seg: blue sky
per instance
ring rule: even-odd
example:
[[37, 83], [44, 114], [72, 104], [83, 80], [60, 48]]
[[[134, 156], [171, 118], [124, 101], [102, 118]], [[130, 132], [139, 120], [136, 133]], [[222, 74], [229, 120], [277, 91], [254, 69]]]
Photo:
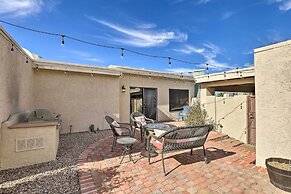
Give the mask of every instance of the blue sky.
[[[253, 64], [253, 49], [259, 47], [291, 38], [291, 0], [182, 0], [120, 0], [116, 1], [102, 0], [73, 1], [67, 0], [0, 0], [0, 19], [13, 23], [41, 30], [65, 34], [96, 43], [124, 47], [141, 52], [158, 55], [171, 56], [187, 61], [208, 63], [217, 67], [210, 68], [211, 72], [222, 71], [232, 68], [241, 67], [246, 67]], [[124, 59], [120, 58], [121, 51], [90, 46], [69, 40], [65, 40], [65, 47], [61, 46], [59, 37], [52, 37], [25, 31], [8, 26], [4, 24], [0, 24], [7, 30], [20, 45], [39, 55], [44, 59], [94, 65], [99, 66], [117, 65], [171, 72], [186, 72], [206, 67], [202, 65], [193, 65], [173, 62], [170, 67], [166, 59], [153, 59], [124, 52]]]

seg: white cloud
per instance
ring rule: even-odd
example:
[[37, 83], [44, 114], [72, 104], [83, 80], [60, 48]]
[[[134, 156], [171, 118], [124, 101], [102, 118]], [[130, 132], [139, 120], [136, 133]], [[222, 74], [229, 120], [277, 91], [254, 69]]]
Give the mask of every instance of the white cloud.
[[231, 17], [236, 13], [231, 11], [226, 11], [228, 12], [223, 13], [221, 17], [221, 20], [225, 20]]
[[142, 23], [138, 25], [137, 24], [137, 28], [144, 29], [151, 29], [156, 27], [157, 25], [153, 23]]
[[103, 63], [104, 61], [100, 59], [96, 58], [88, 58], [85, 60], [96, 62]]
[[278, 6], [279, 10], [284, 11], [289, 11], [291, 8], [291, 0], [269, 0], [270, 3], [274, 3], [278, 4]]
[[180, 53], [189, 54], [187, 55], [196, 53], [200, 54], [204, 52], [205, 50], [204, 48], [200, 48], [194, 47], [190, 45], [185, 45], [185, 47], [180, 49], [173, 49], [173, 51], [180, 52]]
[[222, 54], [222, 49], [213, 43], [207, 42], [203, 44], [203, 48], [199, 48], [187, 45], [180, 49], [175, 49], [174, 51], [189, 55], [192, 54], [199, 54], [202, 56], [203, 56], [206, 61], [202, 66], [204, 69], [206, 63], [209, 64], [209, 68], [220, 70], [227, 69], [231, 68], [230, 67], [230, 65], [228, 63], [220, 62], [216, 59], [219, 54]]
[[55, 2], [51, 0], [46, 1], [40, 0], [0, 0], [0, 15], [3, 15], [11, 17], [23, 17], [36, 14], [43, 10], [44, 6], [46, 6], [46, 8], [50, 9], [54, 6]]
[[132, 28], [126, 27], [116, 24], [104, 20], [100, 20], [93, 17], [87, 16], [90, 20], [97, 22], [114, 30], [119, 33], [118, 37], [114, 37], [113, 35], [110, 39], [112, 41], [128, 45], [139, 47], [145, 47], [164, 46], [168, 44], [172, 41], [181, 42], [186, 41], [188, 37], [187, 38], [187, 34], [183, 33], [170, 31], [160, 30], [154, 30], [154, 28], [152, 24], [148, 29], [143, 29], [139, 27]]
[[194, 69], [186, 68], [170, 68], [165, 70], [168, 72], [173, 73], [185, 73], [183, 74], [187, 73], [191, 73], [195, 70]]
[[205, 4], [211, 1], [212, 0], [201, 0], [197, 3], [200, 4]]

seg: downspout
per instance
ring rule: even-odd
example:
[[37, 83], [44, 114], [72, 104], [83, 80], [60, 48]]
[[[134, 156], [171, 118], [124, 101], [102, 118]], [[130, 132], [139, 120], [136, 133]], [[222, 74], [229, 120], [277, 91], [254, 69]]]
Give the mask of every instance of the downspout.
[[[214, 102], [215, 110], [215, 123], [216, 131], [218, 129], [217, 122], [217, 104], [216, 95], [214, 96], [215, 98], [215, 104]], [[221, 132], [220, 130], [219, 132]]]

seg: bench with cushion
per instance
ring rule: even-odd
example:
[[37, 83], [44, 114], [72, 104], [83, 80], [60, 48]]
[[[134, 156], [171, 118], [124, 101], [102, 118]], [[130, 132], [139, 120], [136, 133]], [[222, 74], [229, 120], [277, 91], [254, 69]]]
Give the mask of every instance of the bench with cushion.
[[[148, 144], [149, 146], [153, 146], [158, 150], [161, 152], [162, 158], [163, 169], [165, 176], [166, 174], [164, 161], [164, 157], [163, 154], [167, 152], [174, 151], [189, 149], [191, 150], [191, 154], [192, 156], [193, 148], [203, 147], [203, 149], [204, 159], [207, 164], [207, 159], [205, 151], [205, 147], [204, 145], [208, 136], [209, 132], [213, 129], [213, 125], [200, 125], [202, 126], [181, 127], [164, 133], [159, 136], [151, 135], [148, 139]], [[150, 163], [150, 156], [148, 159], [149, 165]]]

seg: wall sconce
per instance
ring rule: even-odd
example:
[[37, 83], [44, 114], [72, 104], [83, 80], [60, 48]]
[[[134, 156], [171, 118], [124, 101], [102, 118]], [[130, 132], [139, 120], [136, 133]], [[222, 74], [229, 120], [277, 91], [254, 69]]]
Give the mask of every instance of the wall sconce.
[[123, 85], [121, 89], [121, 90], [123, 94], [126, 90], [125, 86]]

